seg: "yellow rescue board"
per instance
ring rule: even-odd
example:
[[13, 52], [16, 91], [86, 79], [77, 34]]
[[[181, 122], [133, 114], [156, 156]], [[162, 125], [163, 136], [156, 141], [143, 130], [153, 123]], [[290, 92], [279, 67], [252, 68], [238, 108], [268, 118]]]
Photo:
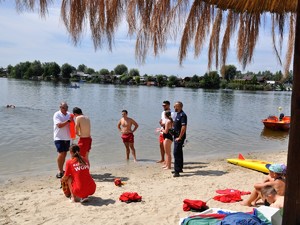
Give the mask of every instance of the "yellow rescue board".
[[263, 161], [259, 160], [251, 159], [245, 159], [240, 153], [239, 158], [237, 158], [227, 159], [228, 162], [236, 165], [251, 169], [265, 173], [269, 173], [269, 171], [266, 167], [266, 164], [272, 164], [272, 162]]

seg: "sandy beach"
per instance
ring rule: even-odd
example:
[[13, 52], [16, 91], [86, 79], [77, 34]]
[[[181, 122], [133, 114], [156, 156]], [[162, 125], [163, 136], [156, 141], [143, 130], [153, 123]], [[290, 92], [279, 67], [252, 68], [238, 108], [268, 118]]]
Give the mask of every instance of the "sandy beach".
[[[136, 163], [130, 162], [126, 165], [100, 168], [96, 170], [91, 169], [92, 176], [95, 180], [97, 187], [96, 193], [90, 197], [90, 201], [86, 203], [71, 203], [64, 195], [61, 189], [59, 180], [55, 178], [55, 174], [51, 176], [20, 177], [11, 179], [0, 185], [0, 224], [108, 224], [126, 224], [130, 225], [153, 224], [178, 224], [180, 218], [195, 214], [195, 212], [185, 212], [182, 207], [184, 199], [204, 200], [210, 208], [220, 208], [243, 212], [252, 211], [251, 207], [241, 206], [239, 202], [233, 203], [224, 203], [211, 199], [217, 195], [216, 190], [230, 188], [242, 191], [251, 191], [254, 183], [262, 180], [265, 174], [230, 164], [223, 159], [209, 161], [185, 161], [184, 171], [179, 178], [173, 178], [170, 170], [166, 171], [162, 169], [160, 164], [154, 162], [142, 163]], [[274, 154], [255, 153], [249, 153], [244, 157], [255, 159], [267, 160], [276, 163], [286, 163], [287, 157], [287, 150], [283, 150]], [[119, 196], [124, 192], [136, 192], [142, 196], [142, 202], [128, 204], [120, 201]], [[119, 178], [125, 183], [121, 188], [114, 185], [114, 178]], [[229, 159], [237, 156], [228, 155]], [[246, 194], [243, 198], [247, 198]]]

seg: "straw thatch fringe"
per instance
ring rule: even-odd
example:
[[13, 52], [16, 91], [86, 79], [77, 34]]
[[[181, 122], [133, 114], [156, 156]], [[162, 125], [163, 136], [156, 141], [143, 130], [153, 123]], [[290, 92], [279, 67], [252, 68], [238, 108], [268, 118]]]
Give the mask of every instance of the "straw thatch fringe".
[[[194, 42], [194, 56], [198, 57], [204, 45], [206, 38], [210, 34], [208, 54], [208, 70], [212, 67], [213, 58], [215, 61], [215, 67], [225, 65], [231, 43], [231, 38], [237, 31], [237, 57], [243, 68], [251, 62], [261, 26], [261, 17], [271, 14], [272, 26], [272, 39], [275, 53], [281, 65], [281, 54], [284, 36], [284, 32], [288, 30], [288, 49], [285, 57], [284, 70], [288, 71], [292, 58], [295, 29], [295, 14], [297, 7], [297, 0], [206, 0], [110, 0], [62, 0], [61, 11], [61, 16], [74, 44], [77, 45], [80, 40], [85, 28], [89, 26], [91, 31], [95, 49], [103, 47], [104, 42], [108, 42], [108, 47], [111, 51], [115, 32], [125, 15], [128, 26], [128, 34], [136, 39], [136, 58], [138, 63], [144, 63], [149, 49], [152, 49], [155, 56], [159, 55], [165, 48], [169, 39], [175, 39], [178, 32], [182, 32], [179, 53], [179, 63], [181, 64], [187, 56], [191, 43]], [[17, 8], [20, 11], [27, 9], [33, 10], [38, 4], [41, 15], [45, 15], [51, 0], [16, 0]], [[222, 21], [226, 22], [224, 36], [220, 39], [222, 25]]]

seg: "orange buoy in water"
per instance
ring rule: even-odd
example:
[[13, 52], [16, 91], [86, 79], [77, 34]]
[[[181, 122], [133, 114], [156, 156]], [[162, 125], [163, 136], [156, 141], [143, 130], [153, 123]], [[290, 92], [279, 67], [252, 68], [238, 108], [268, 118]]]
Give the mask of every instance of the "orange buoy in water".
[[70, 124], [69, 122], [70, 128], [70, 133], [71, 139], [75, 139], [76, 137], [75, 123], [74, 120], [74, 114], [70, 114]]

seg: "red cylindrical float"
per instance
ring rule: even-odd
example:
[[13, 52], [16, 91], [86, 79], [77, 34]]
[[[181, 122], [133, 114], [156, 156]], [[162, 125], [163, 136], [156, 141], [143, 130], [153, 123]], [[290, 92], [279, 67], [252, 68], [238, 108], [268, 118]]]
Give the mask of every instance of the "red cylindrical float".
[[74, 118], [74, 114], [70, 114], [70, 124], [69, 122], [70, 128], [70, 133], [71, 139], [75, 139], [76, 137], [76, 132]]

